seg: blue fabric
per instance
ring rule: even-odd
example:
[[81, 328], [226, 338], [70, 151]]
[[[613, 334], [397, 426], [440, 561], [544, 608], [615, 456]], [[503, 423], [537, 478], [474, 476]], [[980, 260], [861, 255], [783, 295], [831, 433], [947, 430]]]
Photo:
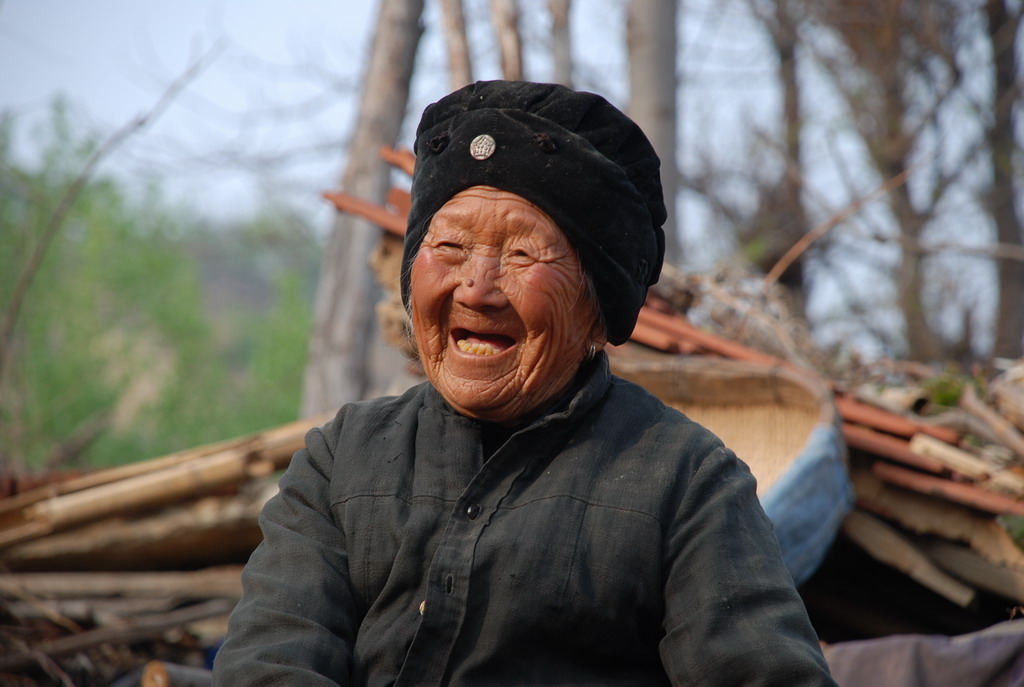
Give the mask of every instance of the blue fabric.
[[845, 461], [846, 447], [840, 431], [835, 425], [819, 424], [812, 432], [805, 447], [789, 469], [761, 498], [762, 507], [773, 523], [786, 565], [796, 584], [800, 585], [810, 577], [818, 567], [829, 549], [845, 517], [852, 508], [855, 496], [848, 474]]

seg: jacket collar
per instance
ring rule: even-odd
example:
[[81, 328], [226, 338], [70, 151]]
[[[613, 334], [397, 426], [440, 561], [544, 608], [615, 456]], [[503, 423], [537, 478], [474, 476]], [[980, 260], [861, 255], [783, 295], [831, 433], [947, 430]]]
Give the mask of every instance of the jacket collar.
[[[611, 383], [611, 373], [607, 354], [603, 351], [596, 355], [594, 359], [583, 363], [568, 390], [541, 416], [524, 426], [510, 428], [510, 434], [534, 430], [556, 423], [566, 422], [584, 415], [604, 397]], [[425, 403], [446, 415], [463, 416], [453, 409], [435, 388], [427, 381]], [[466, 418], [470, 423], [475, 421]]]

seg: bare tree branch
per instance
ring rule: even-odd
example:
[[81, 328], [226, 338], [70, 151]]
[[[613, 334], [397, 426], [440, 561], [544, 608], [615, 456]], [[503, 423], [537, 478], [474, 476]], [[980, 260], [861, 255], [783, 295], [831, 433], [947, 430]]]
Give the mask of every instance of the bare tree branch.
[[1002, 243], [975, 246], [949, 242], [925, 243], [900, 240], [902, 249], [924, 255], [940, 253], [953, 253], [997, 260], [1004, 260], [1024, 263], [1024, 246]]
[[764, 278], [764, 286], [769, 286], [774, 283], [783, 272], [812, 244], [859, 210], [865, 205], [873, 200], [890, 192], [906, 183], [913, 168], [908, 168], [889, 180], [867, 195], [856, 200], [841, 211], [833, 215], [806, 234], [786, 252]]

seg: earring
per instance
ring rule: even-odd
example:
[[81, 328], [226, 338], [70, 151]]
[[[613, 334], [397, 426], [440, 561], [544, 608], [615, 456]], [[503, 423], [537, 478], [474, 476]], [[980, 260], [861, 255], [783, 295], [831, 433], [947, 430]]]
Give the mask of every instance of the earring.
[[588, 353], [585, 360], [593, 360], [596, 355], [596, 344], [592, 342], [589, 349]]

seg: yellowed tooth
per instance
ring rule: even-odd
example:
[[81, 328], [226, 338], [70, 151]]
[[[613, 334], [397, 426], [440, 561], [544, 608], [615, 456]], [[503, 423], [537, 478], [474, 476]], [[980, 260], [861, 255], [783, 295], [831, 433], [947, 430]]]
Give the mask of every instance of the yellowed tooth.
[[491, 344], [484, 342], [471, 343], [464, 339], [457, 341], [457, 345], [462, 351], [476, 355], [493, 355], [497, 352]]

